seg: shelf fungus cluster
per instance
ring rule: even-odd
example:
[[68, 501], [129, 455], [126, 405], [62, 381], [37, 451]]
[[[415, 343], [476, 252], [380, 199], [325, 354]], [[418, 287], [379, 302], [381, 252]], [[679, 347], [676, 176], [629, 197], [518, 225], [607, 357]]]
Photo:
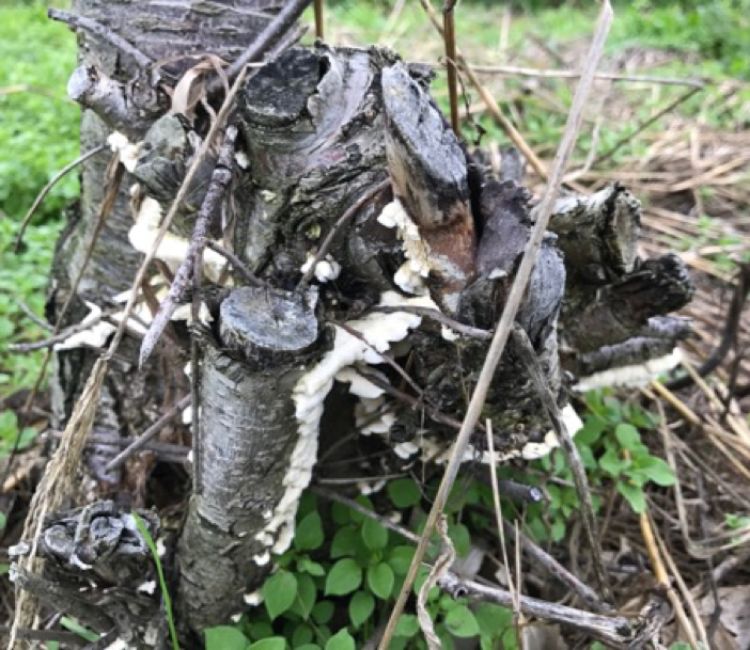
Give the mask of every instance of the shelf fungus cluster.
[[[155, 388], [142, 412], [148, 423], [170, 386], [187, 384], [182, 369], [192, 341], [198, 358], [193, 407], [193, 494], [176, 545], [177, 604], [195, 629], [222, 622], [244, 606], [243, 594], [256, 588], [272, 566], [272, 556], [291, 544], [298, 500], [317, 470], [333, 477], [326, 465], [315, 470], [319, 447], [343, 459], [373, 448], [396, 464], [442, 462], [462, 417], [534, 221], [533, 200], [514, 167], [497, 176], [458, 140], [428, 94], [430, 71], [403, 63], [388, 51], [318, 47], [290, 48], [253, 71], [238, 94], [228, 129], [236, 129], [226, 157], [215, 146], [202, 162], [173, 226], [157, 248], [154, 269], [134, 322], [122, 372], [127, 377], [146, 376]], [[691, 285], [677, 257], [641, 261], [636, 254], [640, 207], [625, 188], [613, 185], [593, 195], [560, 198], [518, 317], [571, 432], [581, 427], [566, 390], [596, 385], [589, 375], [608, 373], [606, 381], [618, 381], [613, 369], [671, 355], [677, 339], [687, 334], [688, 324], [667, 314], [689, 301]], [[198, 106], [192, 116], [172, 112], [138, 113], [125, 134], [109, 137], [136, 188], [118, 200], [136, 209], [93, 254], [100, 269], [115, 235], [134, 260], [153, 246], [162, 216], [169, 208], [213, 118]], [[477, 434], [466, 459], [488, 462], [538, 458], [557, 443], [529, 372], [511, 344], [492, 383], [483, 416], [492, 419], [497, 456], [489, 458], [484, 435]], [[141, 371], [137, 367], [139, 339], [153, 326], [155, 310], [169, 292], [179, 315], [187, 317], [191, 298], [202, 304], [202, 316], [189, 326], [175, 320]], [[105, 78], [89, 68], [78, 72], [73, 88], [110, 132], [122, 130], [131, 106], [118, 94], [117, 106], [106, 107], [107, 98], [86, 96], [81, 84]], [[108, 333], [96, 325], [59, 348], [61, 381], [71, 381], [77, 345], [102, 345]], [[201, 280], [173, 290], [187, 257], [201, 253]], [[106, 309], [123, 289], [115, 283], [107, 291], [85, 294], [91, 311]], [[121, 382], [105, 386], [112, 403], [130, 406]], [[178, 377], [153, 383], [155, 370], [165, 357]], [[133, 424], [110, 410], [108, 428], [127, 433]], [[59, 250], [75, 261], [75, 246], [68, 241]], [[226, 171], [220, 193], [215, 191], [221, 165]], [[357, 204], [358, 208], [346, 221], [340, 217]], [[645, 370], [664, 370], [661, 361]]]

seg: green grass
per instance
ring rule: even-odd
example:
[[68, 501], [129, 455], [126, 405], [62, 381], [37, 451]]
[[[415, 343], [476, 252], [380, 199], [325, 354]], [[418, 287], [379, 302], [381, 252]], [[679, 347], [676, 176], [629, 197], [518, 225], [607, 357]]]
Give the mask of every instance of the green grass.
[[44, 9], [40, 6], [0, 7], [0, 59], [5, 62], [0, 68], [0, 140], [3, 144], [0, 154], [0, 396], [34, 383], [41, 355], [8, 355], [6, 347], [7, 342], [29, 341], [40, 336], [40, 329], [20, 310], [19, 301], [23, 301], [39, 315], [43, 312], [45, 288], [54, 245], [60, 225], [63, 206], [78, 195], [77, 176], [73, 173], [55, 187], [35, 217], [33, 227], [27, 232], [23, 254], [14, 255], [12, 246], [19, 223], [38, 191], [59, 168], [78, 155], [78, 108], [67, 99], [65, 92], [67, 79], [75, 64], [75, 38], [65, 27], [47, 20]]
[[[78, 155], [78, 107], [66, 97], [66, 82], [76, 62], [75, 37], [64, 25], [47, 20], [43, 6], [0, 8], [0, 58], [4, 63], [0, 68], [0, 140], [4, 143], [0, 157], [0, 209], [12, 219], [18, 219], [26, 211], [38, 191], [61, 166]], [[74, 174], [58, 184], [37, 216], [37, 222], [58, 218], [62, 206], [77, 195], [78, 187]]]
[[[711, 100], [720, 98], [720, 83], [730, 79], [750, 80], [750, 47], [746, 38], [750, 28], [750, 0], [719, 0], [709, 3], [639, 1], [615, 3], [615, 18], [605, 50], [610, 59], [626, 57], [627, 53], [652, 49], [671, 54], [669, 62], [651, 67], [645, 72], [649, 75], [707, 79], [707, 88], [679, 106], [675, 112], [688, 118], [700, 116], [701, 122], [710, 127], [732, 130], [745, 128], [750, 118], [750, 84], [738, 89], [739, 100], [733, 109], [725, 110], [724, 102]], [[538, 2], [519, 2], [516, 7], [509, 38], [508, 52], [515, 64], [524, 64], [515, 54], [527, 50], [531, 41], [541, 43], [567, 61], [567, 67], [574, 68], [593, 29], [597, 8], [594, 2], [563, 3], [557, 7]], [[363, 42], [392, 41], [395, 50], [411, 60], [433, 59], [440, 54], [437, 35], [417, 2], [407, 3], [399, 18], [398, 25], [389, 33], [385, 30], [389, 11], [382, 3], [340, 0], [329, 11], [329, 24], [346, 27], [335, 30]], [[506, 78], [503, 92], [497, 100], [507, 115], [514, 115], [509, 104], [513, 103], [519, 118], [516, 125], [532, 147], [543, 156], [552, 157], [565, 123], [567, 111], [554, 109], [536, 92], [524, 93], [525, 79]], [[456, 16], [459, 43], [470, 61], [496, 61], [502, 10], [498, 3], [467, 0], [459, 5]], [[617, 84], [612, 93], [624, 93], [632, 109], [632, 118], [627, 120], [605, 120], [599, 135], [598, 153], [606, 151], [617, 141], [633, 132], [638, 122], [644, 121], [685, 92], [685, 87]], [[573, 86], [571, 80], [543, 80], [536, 82], [563, 110], [570, 104]], [[629, 157], [639, 157], [645, 149], [646, 139], [637, 137], [620, 148], [609, 164], [614, 165]], [[504, 143], [508, 140], [490, 118], [481, 115], [477, 120], [486, 133], [483, 143], [492, 138]], [[584, 125], [576, 150], [578, 163], [585, 159], [591, 146], [591, 122]], [[443, 110], [448, 110], [443, 75], [439, 75], [432, 87]], [[479, 102], [478, 94], [467, 86], [470, 103]], [[469, 127], [464, 134], [470, 140], [477, 134]], [[668, 117], [650, 127], [656, 133]], [[518, 108], [518, 96], [524, 98]]]

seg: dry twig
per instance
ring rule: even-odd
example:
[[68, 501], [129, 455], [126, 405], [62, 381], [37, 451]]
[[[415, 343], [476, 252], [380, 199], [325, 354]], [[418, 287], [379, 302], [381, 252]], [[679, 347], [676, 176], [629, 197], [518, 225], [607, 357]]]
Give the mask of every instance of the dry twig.
[[14, 248], [14, 252], [18, 254], [21, 248], [24, 234], [30, 223], [32, 218], [36, 211], [53, 187], [65, 176], [71, 171], [84, 162], [107, 148], [107, 144], [102, 144], [88, 151], [66, 165], [55, 174], [42, 189], [37, 196], [21, 222], [16, 238]]
[[582, 522], [589, 544], [595, 574], [600, 589], [607, 599], [610, 591], [600, 551], [598, 528], [585, 469], [571, 435], [564, 422], [554, 396], [548, 386], [532, 345], [525, 331], [516, 324], [513, 329], [513, 339], [518, 353], [531, 377], [553, 427], [572, 473], [576, 489], [581, 505]]

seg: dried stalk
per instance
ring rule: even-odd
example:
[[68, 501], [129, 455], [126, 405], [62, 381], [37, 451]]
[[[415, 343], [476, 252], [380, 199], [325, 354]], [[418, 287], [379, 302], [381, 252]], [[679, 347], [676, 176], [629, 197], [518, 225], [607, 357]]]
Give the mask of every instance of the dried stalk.
[[457, 75], [456, 64], [457, 50], [455, 28], [455, 10], [456, 0], [446, 0], [443, 9], [443, 33], [445, 49], [448, 91], [450, 108], [451, 124], [456, 136], [460, 138], [460, 120], [458, 102]]
[[605, 598], [609, 598], [609, 585], [600, 551], [598, 528], [585, 469], [571, 435], [564, 422], [554, 397], [546, 381], [531, 343], [526, 333], [520, 326], [516, 325], [513, 329], [513, 339], [518, 353], [536, 386], [537, 392], [546, 410], [572, 473], [577, 492], [581, 505], [582, 519], [584, 530], [589, 542], [594, 571], [598, 585]]

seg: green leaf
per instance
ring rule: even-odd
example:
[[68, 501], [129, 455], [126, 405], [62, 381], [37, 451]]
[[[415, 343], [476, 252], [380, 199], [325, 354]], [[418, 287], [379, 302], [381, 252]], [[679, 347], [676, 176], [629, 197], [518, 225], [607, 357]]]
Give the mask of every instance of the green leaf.
[[618, 481], [617, 486], [618, 491], [628, 502], [635, 513], [639, 514], [645, 511], [646, 507], [646, 503], [644, 491], [641, 487], [634, 485], [622, 481]]
[[307, 624], [300, 624], [295, 629], [291, 639], [291, 643], [294, 648], [308, 644], [312, 642], [314, 637], [314, 630]]
[[98, 641], [100, 637], [97, 633], [90, 630], [79, 622], [77, 619], [67, 616], [63, 616], [60, 621], [61, 626], [70, 631], [76, 634], [87, 641], [92, 643]]
[[271, 637], [252, 643], [247, 650], [285, 650], [287, 646], [286, 640], [282, 637]]
[[320, 625], [323, 625], [330, 621], [333, 616], [335, 609], [334, 605], [331, 601], [323, 600], [317, 602], [313, 608], [312, 613], [312, 617], [315, 622]]
[[410, 638], [414, 636], [419, 632], [420, 628], [417, 616], [410, 614], [402, 614], [398, 621], [393, 636]]
[[157, 573], [167, 624], [169, 630], [171, 643], [173, 650], [180, 650], [179, 642], [174, 621], [172, 603], [156, 543], [151, 535], [148, 527], [141, 517], [134, 511], [131, 515], [139, 534], [143, 539], [152, 556]]
[[[362, 506], [369, 510], [374, 510], [374, 506], [371, 500], [367, 497], [363, 495], [360, 495], [356, 497], [355, 501]], [[369, 520], [370, 518], [358, 511], [350, 509], [350, 516], [352, 521], [356, 523], [361, 523], [366, 520]]]
[[590, 446], [580, 446], [578, 449], [581, 459], [581, 461], [585, 469], [589, 470], [593, 470], [597, 467], [597, 463], [592, 450]]
[[345, 627], [331, 637], [325, 645], [325, 650], [355, 650], [355, 644], [354, 640], [346, 629]]
[[294, 604], [297, 611], [304, 620], [308, 620], [316, 601], [317, 591], [314, 580], [308, 574], [301, 574], [296, 577], [297, 581], [297, 597]]
[[602, 470], [614, 478], [618, 477], [621, 473], [629, 464], [628, 462], [620, 457], [619, 452], [614, 447], [610, 447], [600, 459], [599, 464]]
[[262, 594], [264, 598], [264, 603], [269, 616], [272, 621], [281, 614], [288, 610], [294, 604], [297, 593], [297, 578], [291, 573], [284, 570], [279, 570], [265, 581], [262, 588]]
[[459, 605], [449, 611], [445, 618], [445, 624], [450, 633], [457, 637], [466, 638], [479, 635], [480, 629], [476, 619], [471, 611], [464, 605]]
[[642, 456], [634, 459], [634, 471], [642, 475], [647, 479], [661, 486], [670, 486], [675, 484], [676, 479], [672, 470], [668, 463], [660, 458], [653, 456]]
[[321, 650], [319, 645], [311, 643], [310, 644], [306, 644], [299, 646], [296, 647], [295, 650]]
[[388, 543], [388, 531], [377, 521], [368, 518], [362, 525], [361, 532], [363, 541], [369, 550], [380, 550], [386, 547]]
[[414, 480], [410, 478], [401, 478], [389, 482], [387, 486], [387, 493], [391, 501], [395, 507], [401, 509], [413, 506], [420, 502], [421, 498], [421, 493], [418, 486]]
[[606, 429], [607, 421], [595, 415], [588, 415], [585, 419], [584, 425], [575, 435], [575, 443], [580, 447], [587, 447], [597, 441], [601, 434]]
[[312, 511], [303, 518], [299, 523], [296, 530], [294, 540], [294, 547], [298, 550], [313, 550], [319, 548], [322, 544], [324, 540], [324, 535], [321, 517], [317, 511]]
[[248, 639], [237, 628], [229, 626], [215, 626], [217, 627], [208, 628], [204, 631], [205, 639], [205, 650], [247, 650], [249, 643]]
[[349, 524], [351, 521], [351, 514], [352, 510], [347, 506], [337, 502], [336, 502], [331, 505], [331, 516], [335, 524], [340, 527]]
[[725, 516], [725, 523], [727, 527], [733, 530], [737, 530], [745, 528], [750, 526], [750, 517], [741, 515], [734, 513], [726, 513]]
[[375, 605], [375, 601], [373, 597], [370, 593], [363, 591], [357, 591], [349, 602], [349, 616], [353, 626], [357, 628], [372, 615]]
[[352, 558], [343, 558], [334, 564], [328, 574], [325, 585], [325, 595], [346, 595], [358, 589], [362, 581], [362, 570]]
[[309, 557], [303, 556], [297, 560], [297, 567], [299, 571], [307, 573], [312, 576], [317, 577], [321, 577], [325, 575], [325, 569], [320, 563], [312, 561]]
[[358, 538], [358, 532], [354, 526], [347, 526], [338, 530], [331, 543], [330, 554], [331, 559], [335, 559], [341, 557], [354, 555], [356, 551]]
[[467, 527], [460, 523], [449, 525], [448, 530], [449, 536], [453, 543], [456, 552], [458, 556], [465, 557], [471, 549], [471, 536]]
[[552, 523], [550, 531], [551, 538], [553, 542], [557, 543], [561, 541], [565, 538], [566, 530], [566, 522], [564, 517], [556, 517]]
[[392, 592], [395, 578], [394, 573], [390, 566], [386, 562], [382, 562], [367, 569], [367, 584], [371, 591], [380, 599], [385, 600], [389, 598]]
[[622, 447], [631, 451], [637, 449], [641, 444], [640, 434], [636, 428], [630, 423], [619, 423], [615, 429], [615, 436]]
[[406, 575], [414, 555], [414, 548], [410, 546], [401, 545], [393, 548], [391, 550], [387, 561], [397, 575]]
[[474, 613], [482, 635], [494, 638], [499, 637], [508, 625], [512, 624], [512, 612], [509, 608], [500, 606], [492, 603], [480, 603]]
[[248, 633], [252, 641], [253, 640], [257, 640], [273, 636], [273, 628], [269, 622], [264, 620], [254, 623], [250, 623]]

